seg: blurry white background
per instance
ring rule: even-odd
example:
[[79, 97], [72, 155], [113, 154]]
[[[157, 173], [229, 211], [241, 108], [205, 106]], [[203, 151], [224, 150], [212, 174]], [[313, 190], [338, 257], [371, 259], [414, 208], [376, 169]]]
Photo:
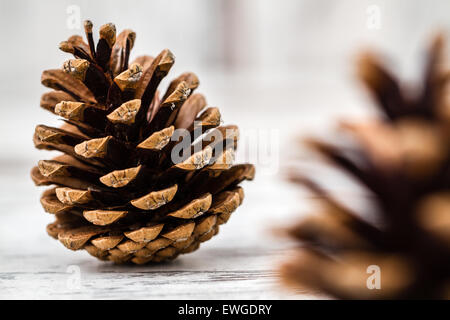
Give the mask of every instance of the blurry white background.
[[[50, 116], [38, 109], [39, 96], [44, 90], [39, 81], [42, 69], [59, 67], [68, 56], [57, 49], [58, 43], [74, 33], [84, 34], [78, 29], [73, 16], [79, 8], [81, 21], [91, 19], [97, 27], [106, 22], [114, 22], [118, 29], [131, 28], [137, 31], [137, 39], [133, 55], [147, 53], [156, 54], [164, 48], [170, 48], [178, 58], [172, 76], [187, 70], [196, 71], [202, 82], [201, 91], [206, 93], [211, 104], [218, 105], [230, 114], [253, 112], [253, 123], [241, 123], [241, 126], [258, 126], [258, 118], [267, 114], [275, 121], [295, 112], [299, 121], [313, 110], [320, 112], [327, 108], [344, 111], [358, 102], [351, 97], [352, 89], [337, 89], [352, 87], [351, 60], [359, 48], [370, 46], [386, 52], [396, 58], [394, 66], [406, 75], [414, 75], [420, 47], [435, 29], [449, 27], [450, 2], [445, 0], [426, 1], [422, 0], [286, 0], [282, 2], [267, 0], [202, 0], [100, 1], [50, 0], [44, 1], [20, 0], [0, 2], [0, 36], [2, 40], [0, 67], [2, 73], [0, 91], [3, 102], [0, 107], [2, 141], [2, 159], [29, 154], [29, 145], [23, 144], [21, 133], [32, 133], [32, 127], [27, 125]], [[327, 99], [340, 90], [340, 99]], [[379, 13], [379, 23], [373, 21]], [[11, 141], [12, 131], [16, 137]]]
[[416, 75], [421, 52], [428, 36], [438, 29], [449, 27], [450, 2], [445, 0], [425, 1], [421, 0], [285, 0], [281, 2], [268, 0], [171, 0], [129, 1], [45, 0], [0, 1], [0, 35], [2, 42], [0, 65], [2, 76], [0, 80], [1, 113], [0, 126], [1, 161], [27, 161], [36, 154], [32, 151], [31, 138], [34, 124], [55, 119], [38, 107], [40, 94], [46, 90], [39, 84], [42, 69], [60, 67], [68, 55], [57, 49], [58, 43], [75, 33], [84, 34], [77, 26], [75, 15], [79, 12], [81, 25], [84, 19], [91, 19], [97, 28], [107, 22], [114, 22], [119, 30], [129, 27], [137, 32], [137, 39], [133, 54], [157, 54], [164, 48], [170, 48], [177, 58], [172, 76], [187, 70], [197, 72], [201, 81], [200, 91], [207, 95], [210, 104], [221, 106], [226, 121], [238, 122], [242, 128], [261, 128], [269, 125], [284, 131], [294, 122], [303, 127], [312, 121], [329, 121], [334, 115], [364, 112], [365, 94], [353, 83], [352, 62], [355, 54], [360, 48], [373, 47], [395, 58], [394, 68], [407, 77]]
[[[95, 30], [104, 23], [113, 22], [119, 30], [129, 27], [138, 33], [132, 56], [143, 54], [157, 55], [163, 48], [169, 48], [177, 58], [170, 75], [174, 77], [184, 71], [194, 71], [202, 81], [198, 91], [205, 94], [209, 103], [219, 107], [226, 123], [239, 124], [245, 141], [247, 130], [277, 130], [279, 139], [278, 164], [285, 164], [293, 152], [295, 136], [303, 134], [323, 134], [331, 129], [336, 118], [365, 116], [371, 113], [371, 101], [355, 80], [353, 65], [355, 54], [362, 48], [374, 48], [392, 58], [390, 66], [407, 79], [418, 77], [424, 47], [433, 33], [440, 29], [448, 30], [450, 26], [450, 0], [282, 0], [155, 0], [147, 1], [89, 0], [0, 1], [0, 102], [0, 215], [4, 215], [0, 229], [0, 254], [12, 254], [18, 245], [23, 253], [37, 251], [29, 242], [37, 241], [45, 246], [39, 251], [45, 253], [52, 240], [45, 235], [44, 227], [51, 219], [40, 207], [38, 199], [40, 191], [33, 186], [28, 173], [38, 159], [49, 158], [44, 152], [33, 149], [32, 136], [36, 124], [58, 125], [58, 119], [39, 107], [40, 95], [47, 90], [40, 83], [41, 70], [60, 67], [69, 56], [58, 50], [58, 43], [75, 33], [83, 35], [72, 15], [80, 13], [80, 28], [84, 19], [93, 20]], [[278, 172], [264, 170], [264, 165], [257, 162], [257, 179], [246, 185], [247, 198], [245, 204], [223, 229], [223, 234], [206, 246], [234, 243], [239, 246], [273, 241], [262, 236], [272, 224], [287, 222], [286, 218], [304, 210], [308, 203], [298, 201], [298, 191], [282, 182]], [[344, 193], [346, 187], [330, 175], [327, 185]], [[52, 248], [69, 260], [71, 255], [55, 243]], [[246, 152], [241, 152], [239, 159], [246, 160]], [[34, 234], [28, 238], [24, 234]]]

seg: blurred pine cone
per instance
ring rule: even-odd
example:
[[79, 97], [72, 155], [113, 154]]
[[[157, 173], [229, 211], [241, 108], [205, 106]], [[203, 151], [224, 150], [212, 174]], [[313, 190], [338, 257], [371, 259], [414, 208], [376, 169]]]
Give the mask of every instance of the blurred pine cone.
[[[253, 178], [254, 168], [251, 164], [232, 165], [238, 138], [238, 128], [234, 126], [221, 126], [221, 116], [218, 108], [210, 107], [200, 113], [206, 106], [206, 101], [202, 94], [192, 94], [200, 82], [194, 73], [185, 73], [173, 80], [161, 99], [157, 88], [174, 63], [174, 57], [169, 50], [163, 50], [157, 57], [141, 56], [129, 65], [128, 60], [135, 41], [135, 32], [126, 29], [118, 35], [113, 24], [102, 25], [99, 40], [95, 47], [92, 32], [92, 22], [85, 21], [85, 30], [88, 43], [76, 35], [61, 43], [59, 49], [74, 55], [75, 59], [66, 61], [62, 69], [45, 70], [42, 75], [42, 84], [55, 90], [42, 95], [41, 106], [64, 119], [65, 123], [61, 128], [37, 125], [33, 141], [38, 149], [57, 150], [65, 153], [51, 160], [42, 160], [32, 169], [31, 176], [36, 185], [56, 185], [42, 194], [41, 203], [46, 211], [55, 215], [56, 220], [47, 227], [48, 233], [72, 250], [84, 249], [99, 259], [140, 264], [173, 259], [181, 253], [192, 252], [218, 232], [219, 226], [227, 221], [233, 211], [243, 202], [243, 189], [237, 185], [243, 180]], [[180, 137], [175, 138], [176, 129], [185, 129]], [[177, 161], [172, 161], [175, 154], [180, 156]]]
[[363, 54], [358, 63], [359, 76], [367, 87], [384, 115], [381, 119], [364, 123], [343, 123], [341, 129], [355, 138], [356, 145], [342, 147], [336, 144], [312, 139], [307, 141], [310, 147], [357, 180], [373, 194], [378, 223], [369, 223], [366, 218], [374, 208], [366, 207], [366, 212], [355, 212], [349, 208], [352, 199], [348, 199], [348, 204], [338, 201], [311, 179], [299, 173], [292, 173], [291, 180], [304, 186], [320, 199], [321, 209], [317, 214], [309, 217], [289, 229], [288, 234], [302, 244], [297, 256], [283, 266], [281, 272], [286, 283], [305, 289], [321, 292], [337, 298], [352, 299], [391, 299], [450, 298], [450, 98], [450, 74], [445, 62], [444, 41], [442, 36], [437, 36], [427, 52], [425, 71], [420, 89], [413, 96], [402, 88], [394, 75], [388, 70], [371, 54]]

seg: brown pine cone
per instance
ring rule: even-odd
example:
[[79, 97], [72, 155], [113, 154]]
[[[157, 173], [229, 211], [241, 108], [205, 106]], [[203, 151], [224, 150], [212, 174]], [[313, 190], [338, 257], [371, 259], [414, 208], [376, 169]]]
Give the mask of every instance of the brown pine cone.
[[[450, 71], [445, 63], [444, 42], [441, 36], [435, 39], [428, 53], [425, 74], [417, 94], [409, 95], [400, 85], [398, 79], [371, 54], [363, 54], [358, 65], [359, 75], [372, 94], [385, 117], [370, 123], [344, 123], [343, 129], [355, 138], [356, 146], [343, 147], [315, 139], [309, 140], [309, 146], [354, 178], [372, 194], [376, 207], [367, 206], [361, 213], [350, 209], [350, 205], [338, 201], [312, 180], [301, 174], [293, 173], [291, 180], [304, 186], [321, 199], [322, 210], [289, 229], [289, 235], [303, 244], [298, 256], [282, 267], [283, 278], [288, 284], [319, 291], [337, 298], [355, 299], [376, 298], [391, 299], [450, 298], [450, 88]], [[369, 223], [366, 218], [373, 211], [377, 212], [376, 223]]]
[[45, 70], [42, 75], [42, 84], [54, 90], [43, 95], [40, 106], [65, 119], [61, 129], [38, 124], [33, 137], [37, 149], [58, 150], [64, 154], [50, 160], [42, 160], [32, 169], [31, 176], [36, 185], [55, 185], [41, 196], [41, 202], [45, 211], [55, 215], [55, 222], [47, 226], [48, 233], [72, 250], [84, 249], [99, 259], [140, 264], [168, 260], [197, 249], [200, 243], [210, 239], [229, 218], [231, 214], [243, 201], [244, 192], [237, 184], [246, 179], [253, 180], [254, 168], [251, 164], [232, 165], [238, 138], [238, 128], [234, 126], [222, 126], [219, 108], [207, 107], [204, 96], [193, 91], [200, 85], [197, 76], [192, 73], [184, 73], [172, 81], [161, 99], [157, 87], [174, 63], [174, 55], [167, 48], [154, 58], [149, 56], [138, 57], [129, 65], [128, 61], [136, 36], [132, 30], [124, 30], [116, 37], [115, 25], [111, 24], [101, 25], [99, 41], [95, 47], [92, 34], [92, 22], [85, 21], [87, 43], [79, 36], [73, 36], [60, 44], [60, 50], [73, 54], [75, 58], [65, 62], [62, 69]]

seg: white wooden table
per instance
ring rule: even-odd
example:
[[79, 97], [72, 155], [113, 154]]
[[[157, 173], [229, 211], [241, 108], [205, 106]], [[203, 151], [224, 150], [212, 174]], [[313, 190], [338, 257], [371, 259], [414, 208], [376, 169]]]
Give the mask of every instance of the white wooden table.
[[203, 245], [197, 252], [183, 256], [170, 263], [142, 266], [120, 265], [98, 261], [83, 251], [71, 252], [46, 234], [45, 225], [53, 219], [40, 208], [38, 198], [41, 190], [37, 190], [28, 179], [28, 169], [21, 165], [2, 171], [1, 201], [0, 248], [0, 298], [55, 299], [253, 299], [304, 298], [308, 295], [296, 295], [281, 288], [277, 276], [277, 265], [289, 252], [289, 245], [276, 242], [271, 234], [264, 210], [276, 212], [270, 206], [270, 202], [262, 203], [260, 199], [268, 196], [258, 184], [247, 184], [247, 197], [244, 204], [221, 229], [219, 235]]

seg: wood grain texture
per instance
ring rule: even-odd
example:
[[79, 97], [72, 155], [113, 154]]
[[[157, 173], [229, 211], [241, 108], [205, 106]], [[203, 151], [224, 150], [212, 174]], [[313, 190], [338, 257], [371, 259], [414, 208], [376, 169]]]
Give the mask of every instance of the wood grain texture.
[[[3, 183], [0, 187], [0, 205], [3, 209], [0, 213], [0, 299], [200, 299], [264, 299], [309, 298], [314, 296], [303, 293], [295, 293], [282, 289], [278, 280], [276, 267], [281, 260], [289, 254], [289, 244], [277, 243], [268, 231], [270, 225], [275, 221], [266, 218], [272, 215], [276, 206], [281, 212], [289, 210], [286, 206], [280, 206], [275, 199], [261, 203], [262, 198], [270, 199], [266, 186], [272, 181], [265, 181], [254, 188], [249, 188], [243, 205], [214, 240], [204, 244], [200, 250], [169, 263], [144, 266], [116, 265], [93, 260], [86, 252], [71, 252], [66, 250], [56, 241], [48, 236], [45, 231], [45, 225], [52, 220], [51, 215], [43, 211], [38, 200], [41, 189], [36, 191], [28, 177], [28, 169], [32, 164], [24, 163], [18, 166], [6, 165], [0, 171]], [[80, 275], [79, 282], [73, 282], [79, 269]]]

